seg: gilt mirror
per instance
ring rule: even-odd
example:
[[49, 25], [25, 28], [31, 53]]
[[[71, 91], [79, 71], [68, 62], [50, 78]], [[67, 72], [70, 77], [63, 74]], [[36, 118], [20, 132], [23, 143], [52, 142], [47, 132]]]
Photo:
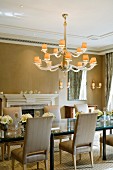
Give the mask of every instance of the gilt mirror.
[[87, 71], [85, 70], [77, 72], [69, 71], [68, 74], [68, 81], [70, 81], [70, 87], [68, 89], [68, 100], [87, 100]]

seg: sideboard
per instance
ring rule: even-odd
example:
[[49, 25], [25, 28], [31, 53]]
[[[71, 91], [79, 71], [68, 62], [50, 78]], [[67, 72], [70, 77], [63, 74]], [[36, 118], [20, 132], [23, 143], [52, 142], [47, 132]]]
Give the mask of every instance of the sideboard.
[[[74, 118], [75, 116], [75, 107], [73, 106], [65, 106], [65, 118]], [[97, 109], [98, 106], [96, 105], [88, 105], [89, 112], [93, 112], [96, 108]]]

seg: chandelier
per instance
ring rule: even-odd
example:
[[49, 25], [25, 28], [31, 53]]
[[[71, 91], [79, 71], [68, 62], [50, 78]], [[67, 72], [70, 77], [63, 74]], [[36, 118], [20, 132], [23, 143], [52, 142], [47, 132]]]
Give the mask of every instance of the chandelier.
[[[48, 70], [52, 72], [57, 70], [59, 69], [64, 72], [67, 72], [71, 70], [75, 72], [79, 72], [81, 70], [88, 70], [86, 71], [93, 69], [97, 64], [96, 58], [94, 57], [93, 57], [89, 60], [89, 56], [83, 53], [85, 53], [87, 49], [87, 45], [84, 41], [82, 44], [81, 48], [77, 48], [77, 49], [74, 53], [69, 51], [68, 50], [66, 46], [66, 25], [67, 27], [66, 16], [67, 18], [68, 14], [62, 14], [62, 16], [64, 19], [64, 39], [60, 40], [59, 43], [59, 50], [58, 48], [54, 48], [53, 51], [53, 53], [48, 53], [47, 48], [47, 44], [42, 44], [42, 50], [41, 50], [44, 54], [44, 59], [42, 60], [37, 56], [34, 57], [34, 63], [40, 70], [44, 70], [46, 71]], [[72, 58], [73, 57], [78, 57], [82, 54], [84, 54], [83, 56], [83, 60], [82, 61], [77, 63], [77, 65], [75, 65], [71, 64]], [[55, 56], [57, 58], [62, 58], [62, 62], [58, 64], [54, 65], [52, 65], [52, 61], [49, 58], [53, 56]]]

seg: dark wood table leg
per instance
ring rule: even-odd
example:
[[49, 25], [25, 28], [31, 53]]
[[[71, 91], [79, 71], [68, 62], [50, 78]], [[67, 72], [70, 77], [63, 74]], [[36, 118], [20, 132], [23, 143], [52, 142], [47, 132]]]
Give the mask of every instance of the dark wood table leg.
[[106, 160], [106, 129], [103, 129], [103, 160]]
[[51, 134], [50, 143], [50, 170], [54, 170], [54, 134]]
[[110, 129], [110, 134], [112, 134], [112, 129]]

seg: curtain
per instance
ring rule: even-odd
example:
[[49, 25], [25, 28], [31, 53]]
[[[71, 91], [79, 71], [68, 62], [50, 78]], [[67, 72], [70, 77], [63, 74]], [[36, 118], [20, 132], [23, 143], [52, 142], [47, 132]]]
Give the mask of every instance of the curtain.
[[87, 70], [83, 70], [82, 73], [81, 87], [80, 88], [79, 100], [87, 100], [87, 99], [86, 90], [87, 92], [86, 88], [87, 74]]
[[68, 90], [68, 100], [79, 100], [80, 91], [82, 76], [82, 71], [76, 72], [78, 73], [71, 71], [69, 71], [68, 74], [68, 80], [70, 80], [70, 88]]
[[105, 56], [105, 101], [107, 109], [109, 109], [109, 107], [111, 100], [110, 102], [111, 98], [112, 88], [112, 83], [113, 69], [113, 53], [107, 53]]

